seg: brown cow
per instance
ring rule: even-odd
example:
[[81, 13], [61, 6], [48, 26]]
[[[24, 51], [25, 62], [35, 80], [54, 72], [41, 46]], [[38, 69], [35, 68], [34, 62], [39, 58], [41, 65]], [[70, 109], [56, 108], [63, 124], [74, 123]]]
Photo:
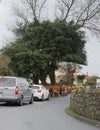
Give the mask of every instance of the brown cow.
[[52, 92], [51, 85], [46, 85], [48, 86], [45, 86], [48, 91], [49, 89], [49, 93], [51, 97], [53, 95]]
[[67, 95], [68, 93], [68, 86], [67, 85], [63, 85], [62, 87], [61, 85], [61, 95]]
[[49, 85], [45, 87], [49, 90], [51, 96], [59, 96], [60, 94], [60, 86], [58, 85]]
[[60, 86], [58, 85], [51, 85], [52, 95], [53, 96], [59, 96], [60, 94]]

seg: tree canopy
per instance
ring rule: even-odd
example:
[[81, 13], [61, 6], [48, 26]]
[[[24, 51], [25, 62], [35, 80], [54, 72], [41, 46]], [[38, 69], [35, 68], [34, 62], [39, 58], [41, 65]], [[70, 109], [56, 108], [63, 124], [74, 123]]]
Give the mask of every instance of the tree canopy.
[[10, 56], [11, 60], [11, 67], [17, 75], [26, 77], [30, 77], [33, 78], [33, 79], [36, 84], [40, 79], [42, 83], [46, 83], [46, 76], [49, 75], [51, 80], [51, 84], [55, 83], [55, 71], [59, 66], [59, 62], [65, 61], [68, 62], [73, 62], [81, 64], [86, 64], [86, 53], [84, 48], [86, 42], [84, 38], [84, 32], [80, 31], [78, 31], [76, 26], [72, 23], [66, 24], [66, 22], [57, 20], [58, 21], [52, 22], [48, 21], [38, 22], [33, 22], [29, 24], [26, 30], [24, 30], [24, 26], [22, 29], [16, 30], [19, 32], [20, 36], [14, 43], [6, 47], [3, 51], [4, 53]]

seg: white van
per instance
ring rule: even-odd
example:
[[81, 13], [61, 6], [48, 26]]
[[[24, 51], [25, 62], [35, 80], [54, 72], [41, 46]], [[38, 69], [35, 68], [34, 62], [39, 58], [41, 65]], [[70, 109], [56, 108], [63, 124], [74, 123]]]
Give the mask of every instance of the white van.
[[0, 76], [0, 102], [17, 102], [20, 107], [21, 105], [22, 107], [23, 103], [27, 102], [31, 104], [33, 103], [33, 99], [34, 97], [32, 91], [32, 90], [29, 86], [29, 85], [28, 81], [24, 78], [18, 77], [4, 76]]

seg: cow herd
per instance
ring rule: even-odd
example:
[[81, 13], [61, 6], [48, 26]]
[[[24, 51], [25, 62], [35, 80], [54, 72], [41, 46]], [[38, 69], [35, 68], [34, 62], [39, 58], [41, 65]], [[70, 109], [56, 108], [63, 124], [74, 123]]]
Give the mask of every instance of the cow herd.
[[50, 96], [61, 96], [59, 95], [64, 96], [68, 95], [68, 93], [69, 93], [73, 90], [77, 89], [78, 91], [78, 89], [85, 90], [85, 87], [81, 85], [80, 86], [72, 85], [74, 86], [62, 85], [63, 86], [57, 85], [46, 85], [48, 86], [44, 86], [49, 90]]

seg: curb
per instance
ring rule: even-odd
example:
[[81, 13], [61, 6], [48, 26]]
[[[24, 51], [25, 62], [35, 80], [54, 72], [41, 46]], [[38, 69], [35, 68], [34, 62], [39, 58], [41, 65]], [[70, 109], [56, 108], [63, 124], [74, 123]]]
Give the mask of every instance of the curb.
[[74, 112], [71, 108], [67, 108], [66, 113], [67, 113], [72, 116], [82, 121], [84, 121], [91, 124], [96, 126], [96, 127], [100, 128], [100, 121], [98, 120], [91, 119], [80, 115]]

